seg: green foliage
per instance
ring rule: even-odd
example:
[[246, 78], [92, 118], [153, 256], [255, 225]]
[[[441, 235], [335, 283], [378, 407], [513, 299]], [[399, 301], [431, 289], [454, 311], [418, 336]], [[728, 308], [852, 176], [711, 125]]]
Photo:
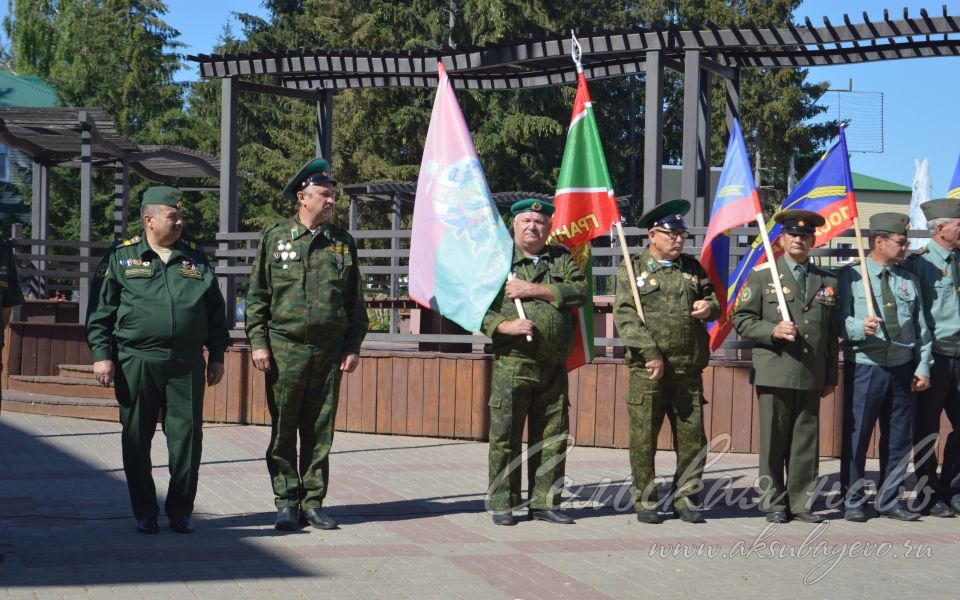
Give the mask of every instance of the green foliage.
[[[271, 52], [284, 49], [432, 52], [450, 47], [465, 48], [547, 34], [567, 36], [572, 28], [582, 35], [598, 29], [706, 26], [708, 19], [721, 27], [786, 25], [800, 0], [597, 0], [590, 2], [559, 0], [266, 0], [267, 18], [240, 14], [240, 34], [225, 31], [215, 53]], [[180, 63], [178, 33], [161, 20], [167, 7], [159, 0], [10, 0], [10, 16], [3, 24], [11, 43], [9, 58], [20, 72], [40, 75], [52, 84], [64, 105], [101, 106], [116, 118], [119, 129], [141, 143], [177, 145], [220, 156], [220, 82], [214, 79], [180, 87], [171, 80]], [[556, 183], [575, 89], [571, 86], [518, 92], [457, 92], [492, 191], [553, 192]], [[369, 89], [338, 91], [334, 97], [332, 166], [340, 183], [416, 179], [435, 92], [431, 89]], [[279, 191], [297, 167], [316, 155], [316, 106], [303, 100], [243, 93], [238, 104], [238, 163], [241, 230], [255, 230], [294, 211]], [[760, 158], [768, 201], [784, 193], [789, 156], [817, 152], [835, 131], [833, 126], [803, 124], [820, 110], [814, 105], [825, 86], [808, 83], [805, 69], [744, 70], [741, 85], [741, 117], [751, 154]], [[682, 134], [682, 76], [667, 71], [664, 106], [645, 107], [643, 76], [590, 82], [590, 89], [611, 174], [618, 195], [642, 188], [643, 117], [647, 109], [664, 112], [664, 162], [680, 163]], [[78, 175], [61, 169], [53, 171], [53, 235], [76, 237]], [[218, 194], [188, 195], [188, 232], [202, 241], [211, 241], [218, 224]], [[98, 239], [111, 238], [113, 174], [107, 170], [96, 177], [94, 214]], [[724, 83], [714, 78], [711, 156], [713, 165], [722, 163], [728, 133], [724, 124]], [[360, 206], [360, 221], [366, 226], [387, 227], [388, 207], [371, 203]], [[136, 197], [147, 184], [133, 176], [131, 222], [138, 222]], [[342, 203], [335, 220], [345, 226], [347, 207]]]

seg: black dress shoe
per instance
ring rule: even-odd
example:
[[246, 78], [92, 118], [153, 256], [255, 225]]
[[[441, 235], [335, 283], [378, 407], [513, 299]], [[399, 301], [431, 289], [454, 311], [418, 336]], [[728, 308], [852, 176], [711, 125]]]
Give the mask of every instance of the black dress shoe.
[[159, 533], [159, 529], [158, 522], [156, 517], [144, 517], [137, 520], [137, 532], [145, 534], [155, 534]]
[[642, 509], [637, 511], [636, 517], [639, 522], [649, 524], [660, 524], [663, 522], [658, 513], [655, 509]]
[[178, 533], [185, 534], [193, 533], [194, 529], [190, 515], [174, 517], [169, 517], [169, 524], [172, 530]]
[[789, 522], [789, 517], [786, 511], [776, 511], [766, 514], [766, 521], [770, 523], [785, 523]]
[[275, 525], [275, 529], [283, 531], [292, 531], [297, 529], [300, 527], [299, 518], [299, 506], [289, 506], [278, 509]]
[[820, 523], [825, 521], [825, 517], [819, 515], [812, 512], [805, 511], [796, 513], [793, 516], [795, 520], [805, 523]]
[[687, 523], [705, 523], [706, 521], [701, 512], [693, 508], [687, 507], [679, 509], [674, 509], [674, 516]]
[[942, 518], [948, 518], [955, 517], [956, 513], [952, 507], [942, 500], [938, 500], [924, 512], [930, 516]]
[[333, 530], [339, 528], [335, 520], [327, 515], [319, 508], [310, 508], [303, 511], [304, 516], [309, 524], [315, 528], [325, 530]]
[[960, 515], [960, 495], [956, 495], [950, 500], [949, 507], [953, 510], [955, 514]]
[[902, 507], [898, 506], [890, 510], [882, 512], [879, 512], [879, 515], [885, 517], [901, 521], [916, 521], [920, 519], [922, 515], [909, 511]]
[[512, 512], [508, 511], [504, 512], [492, 512], [492, 520], [495, 525], [508, 526], [512, 526], [516, 524], [516, 520]]
[[559, 510], [547, 509], [544, 510], [532, 509], [530, 511], [530, 517], [536, 520], [540, 520], [555, 524], [573, 524], [575, 520]]
[[862, 508], [856, 507], [845, 509], [844, 516], [844, 520], [852, 522], [863, 522], [867, 521], [865, 512]]

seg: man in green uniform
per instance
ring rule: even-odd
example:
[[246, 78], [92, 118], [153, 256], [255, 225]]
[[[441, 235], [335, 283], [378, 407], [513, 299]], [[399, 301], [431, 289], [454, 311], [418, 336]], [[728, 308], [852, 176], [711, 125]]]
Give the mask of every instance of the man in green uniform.
[[[254, 367], [266, 373], [266, 392], [272, 427], [266, 459], [278, 511], [274, 527], [285, 532], [299, 528], [301, 516], [315, 528], [336, 529], [338, 524], [321, 510], [328, 489], [329, 461], [342, 372], [352, 372], [359, 363], [359, 350], [369, 324], [361, 289], [355, 241], [349, 233], [332, 225], [336, 183], [331, 177], [329, 164], [324, 159], [314, 159], [302, 167], [286, 185], [282, 195], [297, 204], [297, 215], [276, 222], [263, 230], [251, 276], [246, 306], [246, 331], [250, 342]], [[300, 444], [299, 461], [297, 450], [298, 435]]]
[[901, 488], [905, 480], [913, 436], [914, 392], [929, 388], [932, 360], [932, 346], [923, 311], [917, 277], [900, 265], [907, 251], [909, 218], [903, 214], [884, 212], [870, 216], [870, 251], [865, 263], [871, 287], [870, 304], [875, 307], [875, 317], [867, 314], [868, 301], [863, 278], [864, 266], [853, 262], [841, 271], [838, 282], [838, 306], [841, 336], [844, 340], [844, 400], [841, 475], [846, 521], [865, 522], [865, 460], [875, 423], [880, 422], [880, 476], [874, 507], [880, 515], [903, 521], [917, 520], [919, 515], [906, 509], [901, 500]]
[[743, 338], [754, 341], [751, 378], [758, 394], [760, 429], [760, 509], [767, 513], [767, 522], [784, 523], [792, 518], [809, 523], [821, 522], [823, 517], [812, 512], [818, 469], [820, 399], [834, 391], [838, 374], [838, 327], [836, 289], [837, 281], [833, 274], [810, 263], [808, 259], [816, 228], [826, 223], [820, 214], [802, 210], [783, 210], [773, 217], [782, 226], [781, 245], [785, 253], [775, 260], [789, 315], [781, 315], [769, 263], [758, 266], [751, 273], [733, 316], [734, 326]]
[[[203, 386], [217, 384], [224, 374], [224, 353], [229, 341], [224, 299], [204, 254], [193, 244], [180, 240], [183, 224], [181, 191], [171, 187], [153, 187], [144, 192], [142, 210], [144, 235], [118, 243], [105, 254], [95, 275], [87, 318], [87, 340], [92, 352], [94, 375], [103, 386], [114, 384], [121, 417], [123, 463], [138, 531], [142, 533], [158, 533], [158, 511], [150, 452], [158, 416], [162, 411], [169, 456], [170, 481], [164, 508], [172, 529], [180, 533], [193, 532], [192, 516], [201, 456]], [[203, 346], [207, 346], [209, 364], [204, 365]]]
[[[12, 244], [8, 241], [0, 242], [0, 351], [2, 351], [5, 331], [10, 322], [12, 308], [23, 304], [24, 299], [20, 285]], [[0, 390], [0, 407], [2, 407], [2, 390]], [[0, 361], [0, 373], [4, 366]]]
[[[925, 248], [907, 258], [904, 265], [918, 277], [924, 312], [933, 340], [933, 364], [930, 375], [930, 389], [918, 393], [914, 423], [914, 469], [917, 479], [917, 503], [923, 513], [938, 517], [952, 517], [960, 512], [960, 272], [958, 268], [958, 249], [960, 245], [960, 199], [943, 198], [921, 204], [932, 239]], [[946, 413], [952, 429], [945, 443], [941, 473], [938, 478], [936, 448], [942, 412]]]
[[[528, 484], [530, 517], [558, 524], [571, 524], [574, 520], [558, 509], [565, 471], [566, 442], [569, 430], [567, 373], [565, 361], [573, 346], [574, 316], [570, 310], [583, 304], [587, 290], [583, 273], [565, 247], [546, 244], [555, 207], [545, 200], [525, 199], [512, 204], [514, 240], [511, 275], [483, 318], [482, 329], [493, 341], [494, 364], [490, 400], [489, 471], [488, 505], [496, 525], [515, 525], [513, 510], [521, 506], [521, 466], [519, 461], [524, 422], [528, 420]], [[519, 316], [515, 300], [522, 301], [525, 318]]]
[[[674, 513], [685, 522], [700, 523], [706, 521], [696, 507], [706, 455], [704, 448], [706, 441], [702, 417], [703, 393], [702, 372], [710, 359], [709, 341], [704, 322], [719, 317], [721, 309], [713, 287], [699, 261], [683, 253], [687, 230], [682, 217], [691, 209], [689, 201], [678, 199], [658, 205], [639, 218], [637, 226], [648, 229], [649, 245], [632, 259], [636, 281], [630, 281], [625, 262], [617, 273], [617, 293], [614, 306], [614, 321], [627, 352], [630, 380], [627, 403], [630, 420], [630, 456], [637, 520], [655, 525], [662, 522], [658, 513], [654, 463], [659, 433], [665, 413], [671, 424], [677, 460], [672, 492]], [[639, 316], [632, 292], [635, 285], [639, 293], [644, 318]]]

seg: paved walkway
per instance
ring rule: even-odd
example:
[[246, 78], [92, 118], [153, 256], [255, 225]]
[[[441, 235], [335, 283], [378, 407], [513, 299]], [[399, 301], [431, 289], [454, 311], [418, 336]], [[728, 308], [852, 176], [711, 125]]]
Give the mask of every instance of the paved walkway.
[[[0, 598], [444, 598], [710, 598], [912, 598], [955, 597], [960, 548], [960, 519], [902, 523], [878, 518], [862, 524], [844, 523], [834, 509], [826, 525], [792, 524], [768, 527], [758, 511], [727, 506], [734, 497], [749, 502], [757, 457], [749, 455], [713, 456], [706, 483], [716, 503], [703, 526], [669, 520], [660, 526], [640, 525], [633, 517], [625, 481], [630, 471], [625, 450], [574, 448], [567, 463], [576, 526], [559, 526], [527, 521], [511, 528], [493, 526], [484, 510], [486, 444], [463, 441], [337, 433], [332, 460], [332, 484], [327, 506], [342, 528], [328, 533], [310, 529], [283, 535], [271, 528], [275, 513], [262, 456], [270, 432], [261, 426], [206, 426], [194, 535], [173, 534], [162, 518], [159, 536], [136, 534], [120, 463], [119, 428], [116, 424], [4, 412], [0, 418]], [[166, 489], [164, 436], [158, 432], [154, 456], [158, 489]], [[665, 476], [672, 473], [672, 455], [660, 453], [657, 467]], [[830, 476], [838, 470], [837, 460], [824, 460], [821, 469]]]

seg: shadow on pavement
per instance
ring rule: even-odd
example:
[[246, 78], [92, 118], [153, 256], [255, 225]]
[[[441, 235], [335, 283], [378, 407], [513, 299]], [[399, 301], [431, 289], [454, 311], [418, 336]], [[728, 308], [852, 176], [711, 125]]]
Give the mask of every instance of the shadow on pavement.
[[[0, 587], [70, 586], [229, 580], [289, 578], [303, 576], [325, 576], [314, 567], [308, 571], [292, 561], [310, 552], [292, 552], [290, 547], [274, 544], [267, 548], [262, 538], [275, 535], [272, 515], [251, 514], [239, 519], [227, 517], [206, 518], [199, 503], [195, 520], [197, 531], [191, 535], [181, 535], [169, 530], [165, 516], [160, 517], [161, 532], [157, 535], [137, 534], [122, 471], [108, 471], [11, 424], [10, 418], [0, 418], [0, 555]], [[160, 434], [153, 443], [164, 443]], [[257, 525], [261, 529], [240, 529]]]

